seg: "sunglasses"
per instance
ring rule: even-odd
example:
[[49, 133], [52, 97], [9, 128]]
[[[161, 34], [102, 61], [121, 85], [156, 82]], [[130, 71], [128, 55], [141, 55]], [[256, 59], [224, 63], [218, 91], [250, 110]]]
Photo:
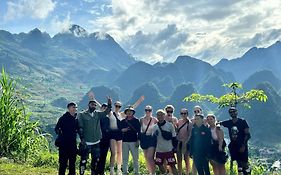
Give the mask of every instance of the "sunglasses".
[[145, 109], [145, 112], [151, 112], [153, 110], [147, 109]]
[[165, 111], [168, 113], [173, 113], [173, 111]]
[[194, 113], [200, 113], [200, 111], [198, 110], [194, 110]]
[[121, 108], [121, 106], [119, 105], [115, 105], [116, 108]]
[[179, 113], [182, 115], [186, 115], [188, 113]]

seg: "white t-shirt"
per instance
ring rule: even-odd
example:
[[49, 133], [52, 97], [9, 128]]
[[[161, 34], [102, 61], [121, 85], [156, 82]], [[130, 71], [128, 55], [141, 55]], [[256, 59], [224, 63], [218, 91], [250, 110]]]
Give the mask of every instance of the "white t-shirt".
[[[172, 142], [172, 140], [166, 140], [162, 137], [161, 130], [160, 130], [158, 125], [156, 125], [158, 124], [154, 125], [153, 129], [153, 133], [154, 133], [158, 132], [157, 139], [157, 143], [156, 152], [168, 152], [172, 151], [173, 147]], [[168, 122], [166, 122], [162, 127], [161, 125], [162, 130], [169, 131], [167, 132], [171, 132], [173, 137], [176, 137], [176, 132], [174, 127], [172, 123]]]

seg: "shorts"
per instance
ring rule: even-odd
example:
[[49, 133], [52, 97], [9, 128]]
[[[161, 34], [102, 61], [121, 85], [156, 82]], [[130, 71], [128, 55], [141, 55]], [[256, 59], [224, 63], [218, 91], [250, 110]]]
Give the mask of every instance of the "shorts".
[[238, 167], [242, 167], [242, 166], [244, 167], [248, 162], [248, 146], [246, 146], [245, 151], [243, 153], [239, 152], [240, 146], [237, 145], [237, 144], [230, 142], [230, 144], [228, 146], [231, 158], [232, 159], [230, 160], [237, 161]]
[[156, 152], [156, 156], [155, 163], [157, 165], [163, 165], [165, 159], [166, 161], [167, 159], [167, 165], [175, 165], [176, 163], [176, 161], [173, 151], [169, 151], [171, 152]]
[[147, 149], [151, 147], [154, 147], [155, 148], [157, 144], [157, 139], [156, 137], [147, 135], [148, 136], [146, 136], [141, 140], [140, 141], [140, 145], [142, 149]]
[[121, 131], [119, 130], [112, 130], [110, 131], [109, 132], [109, 138], [114, 140], [119, 141], [123, 139], [123, 136]]

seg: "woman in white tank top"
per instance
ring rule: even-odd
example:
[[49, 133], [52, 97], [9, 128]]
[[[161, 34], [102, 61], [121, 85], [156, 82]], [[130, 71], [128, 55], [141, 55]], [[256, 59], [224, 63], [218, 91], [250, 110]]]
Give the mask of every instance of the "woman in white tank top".
[[146, 136], [141, 138], [141, 147], [143, 150], [146, 162], [146, 166], [150, 175], [155, 175], [155, 165], [154, 158], [156, 143], [156, 137], [155, 139], [152, 135], [152, 131], [154, 126], [157, 122], [157, 119], [151, 115], [153, 111], [151, 106], [147, 105], [145, 108], [145, 116], [140, 119], [141, 127], [141, 133]]

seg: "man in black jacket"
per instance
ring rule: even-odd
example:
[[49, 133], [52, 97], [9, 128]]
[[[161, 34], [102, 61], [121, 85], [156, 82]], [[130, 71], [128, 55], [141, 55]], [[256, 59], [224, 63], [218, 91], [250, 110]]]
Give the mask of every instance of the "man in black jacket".
[[77, 150], [76, 142], [77, 124], [76, 119], [77, 105], [72, 102], [67, 105], [67, 107], [68, 111], [61, 117], [59, 119], [55, 128], [55, 131], [59, 138], [60, 142], [58, 146], [59, 146], [59, 175], [65, 175], [66, 167], [67, 167], [67, 163], [69, 160], [69, 175], [75, 175], [75, 166]]
[[211, 133], [210, 129], [206, 127], [203, 123], [203, 118], [205, 117], [201, 114], [196, 114], [194, 120], [195, 120], [195, 124], [192, 130], [192, 132], [190, 140], [190, 145], [191, 151], [190, 149], [191, 154], [199, 175], [210, 175], [208, 159], [207, 160], [211, 146]]

